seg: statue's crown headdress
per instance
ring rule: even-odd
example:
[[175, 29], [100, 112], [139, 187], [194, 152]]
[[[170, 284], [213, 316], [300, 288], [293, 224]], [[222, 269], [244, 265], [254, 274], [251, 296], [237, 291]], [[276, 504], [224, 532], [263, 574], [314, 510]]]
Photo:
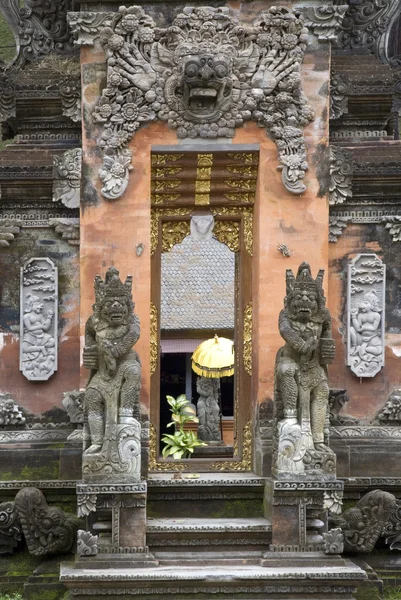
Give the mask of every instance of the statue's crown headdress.
[[315, 291], [320, 296], [324, 298], [322, 283], [323, 285], [324, 270], [320, 269], [315, 280], [312, 278], [310, 265], [306, 262], [302, 262], [298, 269], [297, 277], [295, 278], [291, 269], [286, 269], [286, 292], [287, 296], [294, 292], [297, 289], [306, 289]]
[[107, 299], [122, 299], [131, 300], [132, 296], [132, 276], [127, 276], [125, 283], [122, 283], [119, 277], [119, 272], [115, 267], [111, 267], [107, 270], [104, 282], [99, 274], [95, 276], [94, 286], [95, 294], [96, 304], [101, 303]]

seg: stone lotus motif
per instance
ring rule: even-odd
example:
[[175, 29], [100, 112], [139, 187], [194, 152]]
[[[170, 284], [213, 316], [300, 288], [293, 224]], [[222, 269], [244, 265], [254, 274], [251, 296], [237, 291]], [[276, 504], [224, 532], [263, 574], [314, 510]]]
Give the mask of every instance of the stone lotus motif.
[[331, 331], [331, 318], [325, 303], [322, 285], [324, 271], [319, 271], [316, 280], [312, 278], [309, 264], [304, 262], [300, 265], [296, 279], [290, 269], [286, 273], [287, 294], [285, 300], [285, 307], [281, 312], [279, 318], [280, 333], [286, 343], [277, 353], [275, 372], [275, 392], [274, 417], [275, 425], [274, 442], [273, 473], [280, 478], [312, 476], [335, 476], [335, 455], [328, 446], [325, 438], [326, 420], [328, 409], [329, 390], [326, 365], [332, 361], [335, 349]]
[[94, 314], [87, 320], [85, 332], [85, 345], [83, 357], [84, 366], [92, 371], [85, 393], [85, 419], [83, 469], [84, 482], [132, 482], [140, 479], [140, 460], [141, 448], [140, 439], [141, 427], [139, 422], [140, 414], [139, 398], [141, 385], [141, 367], [138, 354], [131, 348], [140, 337], [140, 328], [138, 316], [133, 314], [134, 304], [131, 298], [132, 277], [128, 276], [124, 284], [120, 281], [118, 270], [113, 267], [108, 269], [104, 282], [98, 275], [95, 279], [95, 295]]
[[298, 14], [285, 7], [272, 7], [260, 15], [253, 25], [242, 24], [231, 15], [227, 7], [185, 7], [168, 28], [157, 28], [152, 18], [138, 5], [127, 8], [122, 7], [99, 33], [106, 54], [107, 68], [107, 85], [93, 113], [93, 121], [104, 124], [99, 143], [106, 157], [101, 177], [104, 183], [103, 194], [107, 199], [115, 199], [125, 191], [128, 174], [126, 162], [128, 142], [141, 125], [158, 119], [167, 122], [180, 138], [203, 138], [214, 139], [234, 136], [236, 128], [251, 120], [266, 128], [270, 136], [276, 141], [284, 184], [291, 193], [300, 194], [306, 189], [303, 180], [307, 166], [302, 127], [312, 120], [313, 114], [301, 89], [300, 69], [306, 46], [308, 32]]

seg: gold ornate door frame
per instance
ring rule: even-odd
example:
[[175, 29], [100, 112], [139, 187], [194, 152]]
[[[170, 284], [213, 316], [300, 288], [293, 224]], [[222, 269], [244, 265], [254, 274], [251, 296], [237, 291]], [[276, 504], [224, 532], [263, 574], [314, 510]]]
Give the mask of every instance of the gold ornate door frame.
[[[152, 149], [151, 246], [151, 401], [150, 447], [149, 472], [182, 471], [248, 471], [252, 469], [252, 413], [251, 390], [252, 362], [252, 262], [253, 240], [253, 214], [259, 158], [259, 146], [236, 146], [213, 147], [212, 151], [196, 151], [165, 147]], [[237, 256], [237, 282], [235, 321], [235, 339], [236, 357], [234, 407], [234, 454], [232, 458], [211, 459], [193, 458], [186, 460], [167, 460], [159, 457], [160, 381], [159, 349], [160, 345], [160, 329], [161, 255], [183, 240], [189, 234], [191, 215], [211, 213], [215, 219], [214, 234], [219, 241], [227, 245]]]

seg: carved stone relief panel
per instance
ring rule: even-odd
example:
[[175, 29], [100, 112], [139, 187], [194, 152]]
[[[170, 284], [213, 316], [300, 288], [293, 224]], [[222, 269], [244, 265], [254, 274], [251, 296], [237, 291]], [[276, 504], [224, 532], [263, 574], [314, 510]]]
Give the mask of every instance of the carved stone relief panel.
[[62, 155], [55, 155], [53, 158], [53, 202], [61, 201], [67, 208], [78, 208], [80, 204], [81, 161], [82, 159], [82, 151], [79, 147], [65, 151]]
[[58, 316], [57, 312], [58, 304], [58, 279], [57, 268], [49, 258], [31, 258], [21, 269], [20, 310], [20, 369], [26, 378], [32, 381], [46, 381], [57, 369], [57, 334]]
[[[302, 128], [313, 120], [313, 113], [301, 88], [300, 69], [306, 47], [308, 32], [301, 16], [285, 7], [273, 7], [259, 15], [253, 25], [243, 25], [224, 7], [186, 7], [176, 17], [170, 27], [158, 28], [152, 18], [138, 5], [127, 8], [122, 7], [98, 33], [106, 54], [107, 68], [107, 85], [93, 113], [93, 120], [104, 125], [99, 144], [106, 159], [99, 175], [104, 183], [102, 194], [109, 199], [117, 199], [125, 190], [131, 156], [127, 146], [140, 125], [157, 120], [165, 121], [171, 129], [176, 130], [178, 138], [233, 138], [236, 128], [251, 120], [265, 128], [277, 145], [283, 183], [290, 193], [301, 194], [305, 189], [303, 178], [308, 167]], [[73, 28], [77, 34], [83, 28], [75, 18]]]
[[373, 377], [380, 371], [384, 364], [385, 338], [385, 265], [375, 254], [359, 254], [348, 266], [348, 299], [347, 318], [348, 322], [347, 333], [347, 364], [358, 377]]

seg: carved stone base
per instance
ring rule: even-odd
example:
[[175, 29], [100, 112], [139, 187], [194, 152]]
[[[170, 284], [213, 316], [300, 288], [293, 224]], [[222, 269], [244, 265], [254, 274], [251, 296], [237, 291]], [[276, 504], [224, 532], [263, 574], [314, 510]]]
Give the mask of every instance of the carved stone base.
[[[113, 482], [120, 483], [132, 483], [140, 481], [141, 463], [141, 427], [139, 422], [135, 418], [125, 417], [124, 423], [116, 424], [107, 424], [106, 426], [103, 445], [100, 451], [95, 453], [88, 453], [88, 449], [84, 451], [82, 462], [83, 472], [83, 480], [88, 483], [108, 483]], [[88, 437], [87, 430], [85, 425], [84, 432], [84, 442]]]
[[325, 547], [323, 533], [327, 532], [328, 510], [328, 496], [342, 496], [343, 483], [339, 481], [330, 482], [324, 481], [281, 481], [273, 479], [267, 479], [265, 489], [265, 516], [272, 522], [272, 543], [270, 547], [270, 552], [313, 552], [320, 551], [324, 553]]
[[[146, 504], [147, 486], [145, 480], [132, 484], [103, 484], [99, 485], [82, 483], [77, 484], [78, 515], [86, 518], [86, 531], [82, 531], [81, 535], [78, 539], [78, 563], [84, 562], [87, 568], [111, 568], [109, 562], [120, 563], [120, 558], [113, 558], [117, 555], [123, 555], [125, 560], [129, 561], [131, 566], [141, 567], [148, 566], [155, 566], [153, 557], [149, 552], [146, 543]], [[89, 562], [96, 566], [88, 567]]]

